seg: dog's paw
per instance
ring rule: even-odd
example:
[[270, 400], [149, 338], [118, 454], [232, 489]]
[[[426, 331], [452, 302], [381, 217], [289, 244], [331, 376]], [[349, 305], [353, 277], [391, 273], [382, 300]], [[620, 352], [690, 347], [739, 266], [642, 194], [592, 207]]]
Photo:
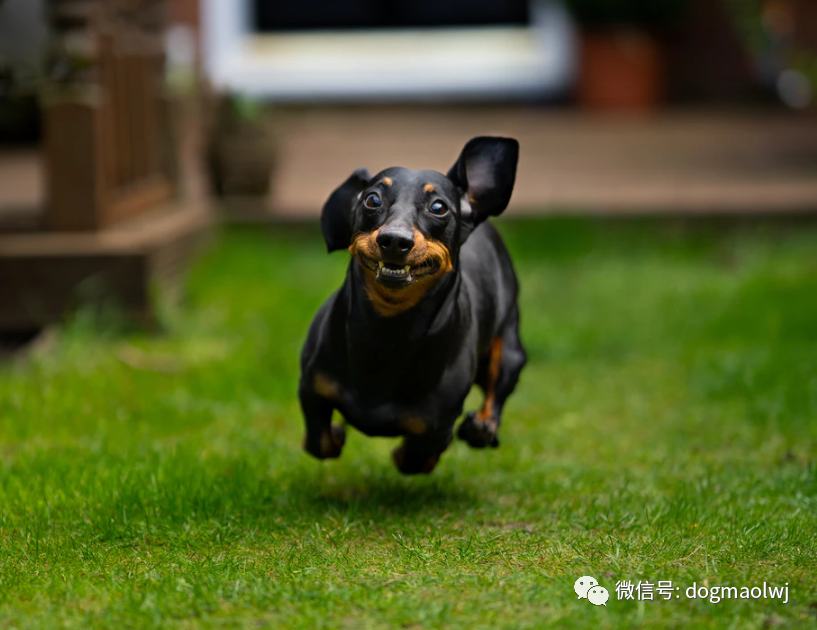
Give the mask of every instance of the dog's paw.
[[331, 425], [330, 430], [321, 434], [318, 441], [310, 440], [308, 435], [305, 437], [303, 447], [305, 451], [319, 459], [332, 459], [340, 457], [346, 438], [345, 429], [340, 425]]
[[460, 425], [457, 432], [457, 437], [466, 442], [473, 448], [498, 447], [499, 443], [497, 436], [497, 421], [493, 418], [488, 418], [484, 419], [480, 418], [476, 412], [469, 412], [464, 420]]
[[439, 461], [441, 453], [431, 456], [426, 456], [422, 458], [413, 457], [408, 453], [405, 445], [401, 445], [392, 451], [392, 457], [398, 470], [403, 474], [409, 475], [422, 474], [430, 474], [435, 468]]

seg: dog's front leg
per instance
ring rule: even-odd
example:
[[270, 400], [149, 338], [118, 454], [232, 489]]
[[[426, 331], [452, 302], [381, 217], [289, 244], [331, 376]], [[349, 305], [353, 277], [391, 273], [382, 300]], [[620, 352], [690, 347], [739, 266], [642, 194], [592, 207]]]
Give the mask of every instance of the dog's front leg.
[[406, 436], [402, 444], [392, 452], [393, 459], [399, 471], [404, 474], [428, 474], [432, 472], [439, 461], [441, 455], [452, 441], [453, 435], [453, 428], [444, 431], [436, 432], [420, 436]]
[[301, 389], [299, 393], [299, 397], [305, 421], [306, 432], [303, 444], [304, 450], [319, 459], [339, 458], [345, 442], [345, 429], [339, 425], [332, 425], [331, 420], [334, 406], [331, 401], [312, 391]]

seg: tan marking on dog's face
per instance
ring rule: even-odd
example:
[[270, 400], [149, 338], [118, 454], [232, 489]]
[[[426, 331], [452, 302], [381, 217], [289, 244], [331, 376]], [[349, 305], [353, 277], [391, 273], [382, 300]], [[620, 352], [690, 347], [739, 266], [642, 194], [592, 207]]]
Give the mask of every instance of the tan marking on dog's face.
[[428, 428], [428, 423], [423, 419], [417, 416], [409, 416], [403, 423], [404, 430], [413, 435], [420, 435], [426, 432]]
[[415, 245], [407, 257], [406, 264], [414, 267], [420, 265], [430, 257], [438, 264], [438, 269], [433, 273], [416, 277], [410, 286], [397, 289], [384, 286], [376, 281], [376, 273], [364, 264], [361, 255], [373, 261], [380, 261], [380, 252], [376, 242], [378, 230], [368, 234], [359, 234], [354, 238], [349, 250], [365, 271], [366, 292], [375, 309], [381, 316], [392, 317], [404, 312], [418, 304], [427, 291], [441, 278], [453, 269], [453, 262], [449, 250], [439, 241], [425, 237], [420, 231], [414, 228]]
[[393, 182], [393, 180], [392, 179], [388, 177], [384, 177], [382, 180], [382, 182], [384, 185], [388, 187], [392, 186]]
[[429, 193], [431, 193], [435, 191], [435, 187], [432, 183], [427, 183], [424, 187], [424, 192]]
[[320, 373], [315, 375], [313, 382], [313, 389], [315, 393], [322, 397], [332, 401], [337, 400], [340, 389], [338, 383], [332, 380], [326, 376]]

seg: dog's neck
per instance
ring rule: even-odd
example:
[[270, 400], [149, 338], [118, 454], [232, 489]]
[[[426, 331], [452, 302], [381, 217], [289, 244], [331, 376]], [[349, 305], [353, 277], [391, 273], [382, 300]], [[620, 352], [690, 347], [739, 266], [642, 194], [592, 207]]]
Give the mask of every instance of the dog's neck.
[[350, 264], [343, 290], [344, 306], [348, 315], [347, 328], [350, 343], [366, 346], [393, 345], [436, 340], [445, 334], [447, 328], [456, 324], [453, 315], [457, 308], [457, 299], [460, 287], [460, 275], [456, 268], [438, 279], [413, 306], [392, 316], [385, 316], [371, 298], [367, 284], [373, 280], [366, 277], [367, 272], [353, 259]]

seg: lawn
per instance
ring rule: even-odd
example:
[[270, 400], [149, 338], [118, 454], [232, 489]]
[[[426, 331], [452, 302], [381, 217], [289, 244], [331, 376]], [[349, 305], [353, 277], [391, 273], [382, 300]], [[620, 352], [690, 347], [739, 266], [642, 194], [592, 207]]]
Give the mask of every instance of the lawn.
[[[406, 478], [396, 472], [389, 457], [394, 441], [369, 439], [351, 431], [341, 460], [322, 464], [301, 452], [302, 422], [295, 395], [300, 345], [314, 310], [343, 279], [346, 256], [326, 256], [316, 226], [226, 232], [191, 271], [184, 307], [163, 309], [164, 335], [128, 332], [111, 316], [79, 314], [48, 351], [0, 368], [0, 628], [582, 628], [817, 628], [817, 226], [723, 226], [549, 219], [499, 222], [515, 260], [522, 286], [522, 335], [531, 360], [506, 410], [499, 450], [475, 451], [455, 442], [430, 477]], [[686, 598], [687, 587], [763, 587], [789, 585], [789, 601]], [[669, 600], [618, 600], [616, 583], [672, 581]], [[591, 575], [611, 592], [607, 607], [576, 599], [574, 580]]]

